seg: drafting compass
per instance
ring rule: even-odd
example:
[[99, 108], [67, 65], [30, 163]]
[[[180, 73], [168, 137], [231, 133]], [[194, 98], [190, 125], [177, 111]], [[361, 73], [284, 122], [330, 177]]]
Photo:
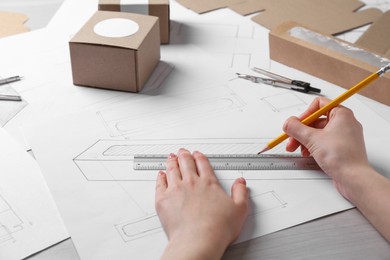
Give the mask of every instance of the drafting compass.
[[246, 74], [236, 73], [239, 78], [245, 79], [251, 81], [255, 83], [262, 83], [276, 87], [280, 87], [289, 89], [300, 92], [307, 93], [320, 93], [321, 91], [320, 89], [312, 87], [310, 83], [298, 80], [293, 80], [283, 76], [254, 67], [253, 71], [269, 77], [270, 78], [265, 78]]

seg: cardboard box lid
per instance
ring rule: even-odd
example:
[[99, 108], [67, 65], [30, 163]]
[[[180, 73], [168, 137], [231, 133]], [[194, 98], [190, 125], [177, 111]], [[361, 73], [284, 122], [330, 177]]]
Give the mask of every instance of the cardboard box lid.
[[138, 5], [142, 4], [157, 5], [167, 5], [169, 4], [169, 0], [99, 0], [99, 4], [104, 5]]
[[[158, 18], [156, 17], [136, 14], [130, 13], [126, 13], [106, 11], [97, 11], [87, 22], [80, 30], [70, 41], [72, 43], [81, 43], [103, 45], [126, 48], [130, 49], [137, 50], [144, 40], [150, 31], [154, 24], [158, 22]], [[138, 30], [134, 29], [131, 23], [128, 29], [134, 32], [134, 34], [129, 35], [126, 33], [124, 34], [128, 36], [118, 37], [112, 37], [102, 36], [96, 33], [95, 34], [96, 25], [103, 25], [102, 21], [103, 22], [110, 20], [111, 23], [112, 19], [117, 19], [113, 21], [123, 21], [127, 22], [134, 23], [138, 24]]]
[[388, 58], [390, 58], [390, 11], [386, 11], [380, 18], [374, 22], [362, 36], [356, 41], [356, 45], [360, 46], [369, 50], [379, 53]]

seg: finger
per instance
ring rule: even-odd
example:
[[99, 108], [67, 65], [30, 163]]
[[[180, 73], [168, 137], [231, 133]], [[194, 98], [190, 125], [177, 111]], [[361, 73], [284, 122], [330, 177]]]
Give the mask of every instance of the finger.
[[289, 117], [291, 118], [287, 119], [283, 127], [284, 132], [291, 137], [295, 139], [301, 144], [306, 147], [310, 147], [309, 146], [310, 143], [313, 138], [312, 136], [314, 135], [317, 130], [314, 128], [305, 125], [301, 123], [297, 117]]
[[236, 205], [238, 205], [243, 208], [241, 209], [246, 212], [247, 212], [248, 208], [249, 200], [248, 202], [249, 195], [249, 191], [246, 185], [246, 180], [243, 178], [239, 178], [237, 179], [236, 179], [232, 186], [231, 191], [231, 196]]
[[196, 151], [193, 153], [193, 157], [194, 157], [197, 170], [199, 176], [201, 177], [205, 177], [217, 180], [216, 176], [208, 159], [203, 153]]
[[[286, 146], [286, 151], [293, 152], [297, 150], [301, 145], [301, 143], [294, 138], [290, 136], [288, 142]], [[328, 122], [328, 118], [322, 118], [317, 120], [310, 125], [311, 127], [320, 129], [324, 128], [327, 124]], [[302, 148], [304, 148], [303, 146]]]
[[165, 193], [168, 187], [167, 178], [166, 173], [162, 171], [159, 171], [156, 182], [155, 201], [155, 206], [156, 212], [158, 212], [159, 213], [163, 206], [162, 202], [164, 201]]
[[300, 121], [301, 120], [306, 118], [330, 102], [330, 99], [323, 97], [316, 97], [309, 106], [306, 111], [303, 112], [299, 117]]
[[166, 176], [165, 172], [161, 171], [159, 171], [157, 176], [156, 185], [156, 197], [163, 193], [167, 188], [168, 185]]
[[301, 146], [301, 155], [304, 157], [309, 157], [310, 156], [310, 152], [305, 146]]
[[322, 118], [318, 119], [311, 124], [309, 125], [315, 128], [320, 129], [324, 128], [327, 124], [329, 120], [328, 118]]
[[286, 151], [293, 152], [301, 146], [301, 145], [295, 138], [289, 137], [288, 143], [287, 143], [286, 147]]
[[181, 148], [178, 153], [178, 161], [183, 180], [189, 180], [198, 177], [198, 175], [194, 159], [189, 151], [185, 149]]
[[182, 178], [178, 163], [178, 159], [176, 155], [172, 153], [168, 156], [168, 158], [166, 164], [166, 168], [167, 182], [168, 186], [175, 183], [176, 182], [181, 181]]
[[342, 118], [343, 121], [344, 119], [345, 118], [351, 118], [351, 117], [355, 119], [356, 120], [355, 118], [352, 110], [346, 107], [340, 106], [338, 106], [329, 111], [328, 115], [329, 119], [334, 119], [336, 116]]

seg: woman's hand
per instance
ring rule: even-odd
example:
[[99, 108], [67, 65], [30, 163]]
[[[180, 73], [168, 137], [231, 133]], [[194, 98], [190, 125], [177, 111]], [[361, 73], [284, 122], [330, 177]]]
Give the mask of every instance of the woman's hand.
[[156, 192], [156, 209], [164, 229], [168, 237], [169, 243], [163, 255], [166, 259], [220, 259], [228, 245], [237, 239], [246, 219], [248, 208], [248, 191], [244, 178], [238, 178], [231, 187], [232, 195], [228, 196], [221, 186], [207, 158], [201, 152], [195, 152], [191, 155], [189, 151], [180, 148], [177, 157], [174, 153], [168, 157], [166, 173], [160, 172], [157, 179]]

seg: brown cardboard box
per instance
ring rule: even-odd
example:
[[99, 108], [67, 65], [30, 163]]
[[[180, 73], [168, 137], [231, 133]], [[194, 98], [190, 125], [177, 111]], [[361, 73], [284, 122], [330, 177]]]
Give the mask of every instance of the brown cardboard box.
[[97, 11], [90, 19], [69, 42], [73, 80], [75, 85], [89, 86], [93, 87], [126, 91], [131, 92], [137, 92], [141, 90], [160, 59], [160, 49], [159, 26], [157, 17], [135, 14], [104, 11]]
[[168, 44], [170, 39], [170, 17], [169, 0], [99, 0], [99, 10], [111, 11], [115, 11], [135, 13], [154, 16], [159, 17], [160, 29], [160, 39], [162, 44]]
[[[292, 28], [299, 27], [303, 27], [293, 22], [288, 22], [282, 24], [271, 31], [269, 36], [270, 54], [271, 59], [315, 76], [347, 89], [354, 86], [363, 79], [378, 70], [378, 66], [371, 65], [366, 61], [342, 53], [293, 36], [289, 32]], [[387, 74], [375, 81], [358, 93], [390, 106], [390, 76], [388, 72]], [[328, 39], [334, 40], [352, 48], [357, 48], [372, 55], [375, 55], [369, 50], [365, 50], [351, 43], [346, 42], [328, 35], [322, 35]], [[306, 28], [318, 34], [319, 32]], [[380, 56], [377, 52], [376, 55]]]

